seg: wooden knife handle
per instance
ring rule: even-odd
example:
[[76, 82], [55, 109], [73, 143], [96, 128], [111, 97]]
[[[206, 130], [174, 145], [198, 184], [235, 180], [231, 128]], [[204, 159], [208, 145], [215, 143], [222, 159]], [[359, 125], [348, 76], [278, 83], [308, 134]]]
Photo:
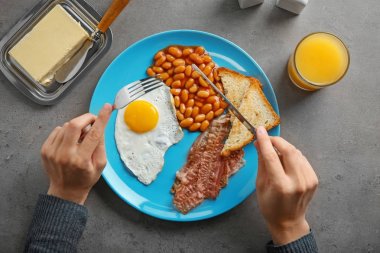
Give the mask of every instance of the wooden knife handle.
[[122, 11], [126, 6], [129, 2], [129, 0], [113, 0], [112, 4], [110, 6], [107, 10], [103, 17], [98, 25], [98, 29], [103, 33], [107, 32], [106, 31], [109, 27]]

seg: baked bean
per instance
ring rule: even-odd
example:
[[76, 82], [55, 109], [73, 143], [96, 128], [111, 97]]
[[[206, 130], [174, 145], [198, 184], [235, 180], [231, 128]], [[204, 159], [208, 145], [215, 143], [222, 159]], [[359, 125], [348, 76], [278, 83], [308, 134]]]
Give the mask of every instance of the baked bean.
[[197, 96], [201, 98], [205, 98], [209, 97], [209, 91], [207, 90], [200, 90], [197, 92]]
[[194, 101], [195, 103], [194, 99], [188, 99], [187, 104], [186, 102], [186, 107], [193, 107], [194, 105]]
[[212, 95], [216, 95], [215, 91], [213, 90], [215, 89], [211, 89], [209, 91], [211, 96]]
[[225, 109], [222, 108], [218, 109], [218, 110], [214, 112], [215, 117], [219, 116], [220, 115], [225, 111], [223, 110]]
[[182, 55], [182, 50], [177, 47], [169, 47], [168, 50], [169, 53], [177, 58], [180, 58]]
[[208, 86], [209, 88], [209, 84], [203, 79], [204, 78], [200, 76], [198, 80], [200, 85], [207, 88]]
[[171, 62], [173, 62], [176, 58], [173, 56], [169, 54], [166, 55], [168, 61]]
[[160, 51], [156, 53], [154, 57], [154, 60], [157, 60], [163, 56], [164, 56], [164, 52], [162, 51]]
[[205, 114], [199, 114], [195, 117], [194, 121], [195, 119], [195, 122], [203, 122], [201, 121], [205, 120], [206, 116]]
[[161, 73], [159, 76], [159, 78], [163, 81], [167, 80], [169, 78], [169, 74], [167, 73]]
[[200, 101], [198, 102], [206, 103], [206, 98], [202, 98], [196, 95], [195, 95], [194, 99], [196, 100], [194, 101]]
[[215, 101], [217, 102], [213, 103], [213, 110], [216, 111], [220, 108], [220, 102], [219, 101]]
[[189, 58], [186, 58], [185, 61], [186, 64], [191, 66], [194, 62]]
[[215, 63], [213, 62], [209, 62], [206, 66], [206, 67], [210, 67], [212, 70], [215, 66]]
[[189, 65], [185, 67], [185, 75], [188, 77], [192, 76], [191, 75], [192, 70], [192, 66], [190, 65]]
[[199, 48], [198, 46], [195, 50], [195, 54], [196, 53], [200, 55], [202, 55], [206, 52], [205, 51], [204, 47], [199, 46]]
[[218, 81], [220, 81], [220, 79], [217, 68], [216, 67], [213, 71], [213, 75], [215, 80]]
[[207, 113], [205, 119], [209, 121], [211, 121], [214, 117], [214, 111], [211, 111]]
[[152, 68], [154, 72], [158, 73], [162, 73], [164, 71], [162, 67], [157, 67], [155, 66]]
[[183, 56], [187, 56], [194, 52], [195, 51], [191, 48], [185, 48], [183, 51]]
[[203, 60], [206, 64], [212, 62], [212, 58], [208, 55], [204, 55], [203, 58]]
[[199, 65], [198, 67], [202, 72], [203, 70], [203, 69], [207, 66], [203, 63]]
[[220, 101], [220, 107], [224, 109], [228, 107], [228, 104], [226, 102], [222, 101]]
[[182, 103], [186, 103], [188, 100], [189, 91], [185, 89], [184, 88], [181, 92], [181, 96], [180, 96]]
[[203, 62], [203, 61], [202, 57], [198, 56], [200, 55], [196, 53], [191, 53], [193, 54], [190, 54], [189, 58], [198, 65], [202, 64]]
[[174, 73], [178, 74], [176, 73], [181, 73], [185, 71], [186, 67], [182, 65], [181, 66], [177, 66], [174, 70]]
[[218, 101], [219, 101], [219, 97], [218, 97], [214, 95], [215, 96], [212, 96], [208, 97], [206, 101], [209, 103], [213, 104], [214, 103]]
[[154, 65], [158, 67], [162, 65], [166, 60], [166, 56], [162, 55], [164, 56], [162, 56], [158, 59], [156, 61]]
[[191, 116], [194, 118], [199, 114], [199, 107], [198, 106], [194, 106], [193, 109]]
[[201, 113], [206, 114], [210, 111], [212, 110], [212, 105], [208, 103], [204, 105], [203, 105], [201, 109]]
[[185, 60], [181, 59], [178, 59], [174, 60], [172, 64], [176, 67], [178, 66], [185, 65]]
[[180, 104], [180, 97], [178, 96], [174, 96], [174, 103], [176, 108], [178, 108]]
[[177, 119], [180, 121], [184, 120], [184, 116], [178, 109], [176, 112]]
[[195, 101], [195, 105], [200, 108], [204, 105], [204, 103], [200, 101]]
[[186, 82], [185, 85], [186, 89], [190, 89], [190, 87], [192, 87], [194, 83], [194, 79], [193, 78], [189, 78]]
[[200, 74], [196, 71], [194, 70], [191, 75], [192, 78], [196, 79], [200, 77]]
[[184, 114], [184, 113], [186, 109], [186, 108], [185, 104], [181, 103], [179, 107], [179, 109], [182, 114]]
[[206, 130], [208, 128], [209, 124], [210, 124], [208, 120], [204, 120], [201, 124], [200, 129], [202, 132]]
[[177, 96], [180, 94], [181, 90], [182, 89], [176, 88], [172, 88], [170, 91], [172, 95]]
[[173, 78], [169, 77], [171, 78], [169, 78], [165, 81], [166, 85], [171, 86], [171, 85], [173, 82]]
[[189, 88], [189, 92], [192, 93], [196, 93], [198, 90], [198, 86], [195, 84], [194, 84]]
[[181, 80], [185, 78], [185, 77], [184, 73], [178, 73], [180, 74], [175, 74], [173, 77], [174, 80]]
[[205, 75], [207, 76], [211, 73], [212, 69], [210, 66], [207, 66], [202, 70]]
[[180, 80], [176, 80], [172, 82], [171, 87], [174, 88], [181, 88], [182, 86], [182, 84]]
[[193, 108], [191, 107], [187, 107], [185, 111], [184, 115], [186, 118], [191, 116]]
[[170, 76], [173, 75], [174, 71], [174, 68], [169, 68], [171, 69], [167, 70], [167, 72]]
[[224, 90], [222, 84], [219, 82], [218, 82], [215, 84], [218, 89], [223, 92]]
[[193, 123], [188, 129], [191, 131], [196, 131], [201, 127], [201, 123]]
[[167, 70], [171, 68], [172, 67], [172, 63], [167, 61], [167, 62], [164, 63], [160, 66], [163, 68]]
[[186, 78], [185, 78], [181, 80], [181, 84], [183, 88], [184, 87], [187, 80]]
[[191, 117], [187, 118], [186, 118], [180, 122], [180, 126], [184, 128], [186, 128], [190, 126], [193, 122], [194, 121], [193, 118], [189, 118]]
[[153, 68], [148, 68], [147, 70], [147, 74], [150, 76], [154, 76], [157, 74], [151, 69]]
[[214, 79], [212, 71], [208, 76], [207, 76], [209, 80], [213, 83], [214, 83]]

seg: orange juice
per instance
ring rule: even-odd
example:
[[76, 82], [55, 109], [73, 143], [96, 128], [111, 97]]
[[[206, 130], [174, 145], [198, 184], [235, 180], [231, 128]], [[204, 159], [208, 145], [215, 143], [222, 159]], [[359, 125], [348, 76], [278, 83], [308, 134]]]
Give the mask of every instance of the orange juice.
[[343, 42], [339, 38], [332, 34], [320, 32], [321, 33], [314, 33], [307, 36], [299, 43], [294, 53], [290, 58], [288, 64], [288, 69], [289, 77], [295, 85], [302, 89], [312, 91], [334, 84], [340, 80], [346, 74], [349, 64], [349, 54], [347, 49]]

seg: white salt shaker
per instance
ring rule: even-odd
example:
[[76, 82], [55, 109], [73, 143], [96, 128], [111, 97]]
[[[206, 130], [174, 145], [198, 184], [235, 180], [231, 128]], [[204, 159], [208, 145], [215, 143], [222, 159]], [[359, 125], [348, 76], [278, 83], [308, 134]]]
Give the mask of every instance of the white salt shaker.
[[264, 2], [264, 0], [238, 0], [239, 4], [241, 9], [243, 9], [254, 6], [260, 4]]
[[281, 8], [294, 13], [296, 14], [300, 14], [301, 12], [307, 4], [308, 2], [308, 0], [277, 0], [277, 1], [276, 5]]

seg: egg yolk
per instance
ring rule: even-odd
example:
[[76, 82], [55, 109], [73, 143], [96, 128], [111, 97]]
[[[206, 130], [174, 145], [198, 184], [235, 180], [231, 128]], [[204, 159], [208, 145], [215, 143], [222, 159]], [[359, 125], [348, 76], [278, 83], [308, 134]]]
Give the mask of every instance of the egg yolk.
[[146, 101], [142, 100], [138, 100], [129, 104], [126, 108], [124, 114], [124, 120], [128, 127], [133, 131], [139, 133], [144, 133], [154, 129], [158, 122], [159, 116], [158, 111], [154, 105]]

